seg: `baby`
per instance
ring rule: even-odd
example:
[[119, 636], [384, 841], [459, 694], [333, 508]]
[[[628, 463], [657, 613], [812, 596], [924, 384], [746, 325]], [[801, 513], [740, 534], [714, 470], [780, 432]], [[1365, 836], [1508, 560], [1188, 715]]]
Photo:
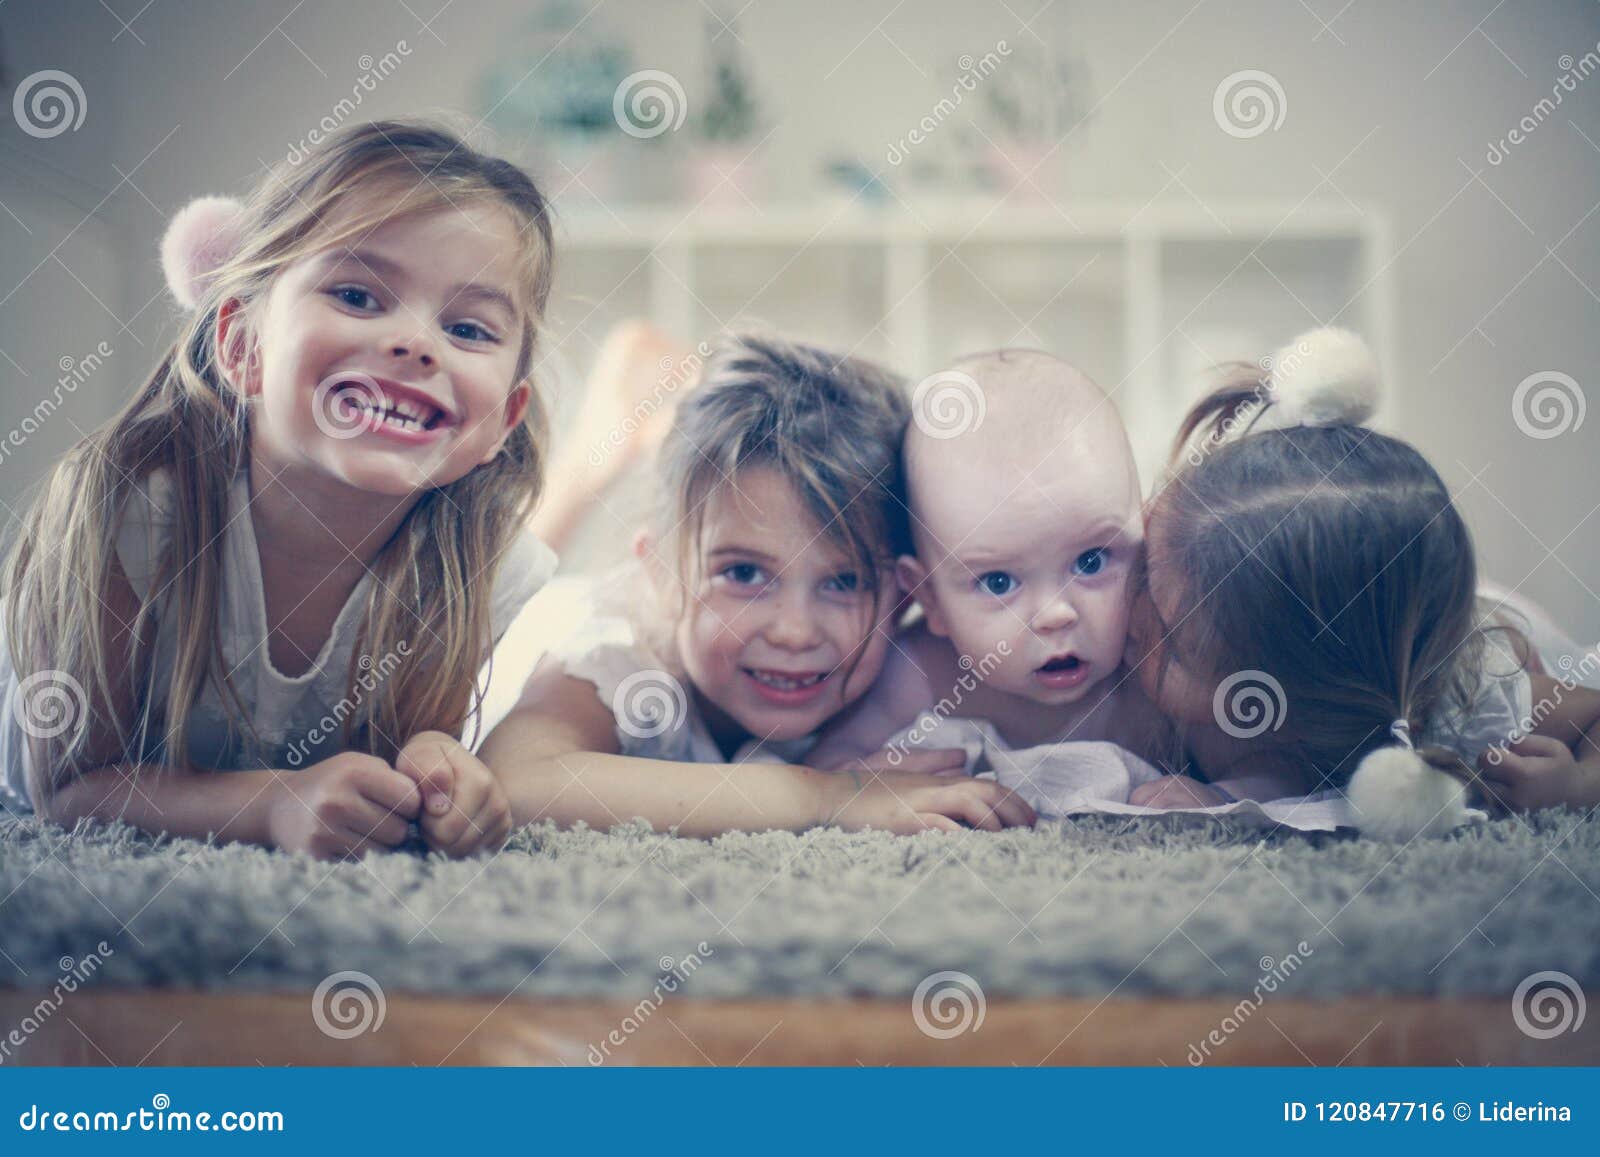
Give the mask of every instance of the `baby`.
[[919, 418], [909, 428], [903, 448], [915, 555], [898, 558], [896, 573], [902, 588], [920, 604], [924, 618], [897, 637], [883, 672], [871, 691], [826, 731], [807, 762], [823, 769], [867, 757], [930, 710], [939, 716], [987, 720], [1011, 749], [1071, 740], [1109, 740], [1148, 755], [1161, 720], [1122, 665], [1129, 611], [1129, 580], [1142, 544], [1141, 493], [1130, 446], [1120, 416], [1102, 390], [1076, 368], [1042, 351], [1006, 349], [965, 358], [939, 377], [976, 383], [983, 402], [976, 424], [954, 437]]

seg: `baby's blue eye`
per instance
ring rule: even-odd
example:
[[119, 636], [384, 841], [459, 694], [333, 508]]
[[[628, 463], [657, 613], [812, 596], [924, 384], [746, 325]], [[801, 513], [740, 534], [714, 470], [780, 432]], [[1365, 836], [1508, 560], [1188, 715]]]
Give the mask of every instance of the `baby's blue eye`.
[[377, 304], [376, 298], [368, 291], [358, 286], [341, 286], [330, 291], [331, 295], [350, 307], [358, 309], [367, 309], [376, 308]]
[[981, 575], [977, 581], [980, 589], [994, 596], [1002, 597], [1016, 590], [1017, 583], [1014, 577], [1005, 572], [994, 571]]
[[857, 574], [853, 572], [843, 572], [826, 581], [832, 590], [846, 592], [856, 592], [861, 586]]
[[[497, 340], [494, 335], [483, 327], [472, 322], [457, 322], [446, 328], [451, 335], [467, 341], [491, 342]], [[460, 330], [472, 331], [465, 333], [456, 332]]]
[[1075, 561], [1073, 569], [1075, 573], [1084, 576], [1092, 576], [1100, 572], [1107, 563], [1109, 556], [1109, 548], [1095, 548], [1081, 553]]

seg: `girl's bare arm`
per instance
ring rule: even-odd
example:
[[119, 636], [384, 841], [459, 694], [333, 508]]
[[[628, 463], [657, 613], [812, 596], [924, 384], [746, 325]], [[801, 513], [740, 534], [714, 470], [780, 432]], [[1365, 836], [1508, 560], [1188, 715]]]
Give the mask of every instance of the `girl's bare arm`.
[[477, 755], [499, 776], [510, 799], [514, 823], [524, 824], [544, 819], [609, 828], [641, 816], [656, 829], [676, 829], [680, 835], [706, 837], [732, 830], [803, 829], [825, 823], [906, 831], [959, 827], [961, 822], [990, 829], [1033, 822], [1033, 812], [1010, 792], [986, 781], [948, 779], [910, 773], [833, 775], [793, 765], [754, 763], [735, 766], [646, 759], [619, 755], [613, 718], [590, 683], [568, 676], [557, 663], [546, 659], [531, 678], [517, 707], [485, 739]]

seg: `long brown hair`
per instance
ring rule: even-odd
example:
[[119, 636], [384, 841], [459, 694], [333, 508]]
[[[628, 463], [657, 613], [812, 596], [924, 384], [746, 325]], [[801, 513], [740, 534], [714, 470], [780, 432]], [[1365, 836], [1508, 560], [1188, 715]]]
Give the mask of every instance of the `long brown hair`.
[[[1179, 610], [1165, 624], [1162, 665], [1174, 660], [1209, 684], [1243, 671], [1270, 676], [1282, 689], [1283, 728], [1261, 736], [1277, 756], [1342, 787], [1365, 752], [1393, 741], [1390, 726], [1403, 719], [1418, 736], [1450, 705], [1466, 705], [1484, 660], [1484, 634], [1475, 612], [1476, 570], [1471, 537], [1442, 479], [1416, 448], [1362, 425], [1343, 423], [1253, 429], [1274, 400], [1261, 367], [1244, 363], [1224, 368], [1220, 383], [1188, 412], [1174, 446], [1169, 477], [1150, 505], [1147, 565], [1178, 577]], [[1423, 748], [1427, 761], [1464, 778], [1472, 773], [1443, 748]]]
[[[552, 277], [553, 231], [544, 196], [520, 168], [474, 149], [448, 127], [398, 119], [357, 125], [336, 133], [311, 153], [276, 168], [249, 199], [240, 218], [241, 245], [216, 272], [168, 353], [121, 412], [71, 450], [48, 475], [4, 566], [7, 645], [19, 676], [46, 668], [77, 682], [92, 705], [111, 705], [113, 670], [141, 671], [138, 642], [160, 611], [176, 620], [176, 657], [164, 697], [136, 684], [138, 722], [131, 732], [118, 724], [115, 736], [127, 759], [159, 749], [168, 764], [188, 766], [186, 735], [191, 712], [208, 684], [217, 688], [233, 725], [254, 733], [223, 662], [218, 620], [229, 483], [248, 458], [250, 409], [221, 376], [216, 338], [219, 310], [232, 299], [243, 304], [228, 343], [245, 342], [254, 303], [263, 303], [277, 275], [294, 261], [360, 236], [385, 220], [462, 204], [493, 204], [511, 212], [524, 254], [521, 300], [526, 311], [515, 381], [528, 377]], [[424, 493], [371, 566], [373, 579], [348, 678], [353, 687], [360, 656], [410, 654], [345, 723], [345, 746], [390, 758], [406, 736], [428, 728], [459, 734], [481, 692], [475, 680], [492, 647], [489, 597], [502, 553], [531, 511], [542, 485], [545, 419], [536, 398], [495, 459], [452, 483]], [[116, 574], [114, 542], [120, 515], [135, 485], [158, 469], [171, 473], [173, 534], [133, 628], [130, 652], [115, 654], [100, 602]], [[66, 778], [86, 770], [87, 727], [30, 746], [29, 789], [36, 802]], [[161, 718], [152, 718], [151, 702], [166, 703]]]

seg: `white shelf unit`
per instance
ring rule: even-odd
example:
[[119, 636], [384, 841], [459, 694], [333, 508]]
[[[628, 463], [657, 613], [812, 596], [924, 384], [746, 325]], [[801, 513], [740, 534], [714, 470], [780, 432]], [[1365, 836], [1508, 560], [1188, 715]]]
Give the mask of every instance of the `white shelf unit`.
[[1257, 358], [1313, 325], [1335, 322], [1362, 332], [1390, 365], [1389, 227], [1377, 209], [1345, 203], [1045, 204], [943, 201], [878, 210], [856, 204], [582, 213], [556, 216], [560, 254], [550, 320], [551, 370], [565, 393], [581, 380], [602, 333], [618, 320], [643, 316], [692, 341], [726, 328], [765, 327], [881, 360], [916, 380], [960, 353], [1006, 345], [1044, 346], [1074, 362], [1112, 392], [1129, 426], [1146, 480], [1151, 479], [1204, 367], [1230, 358]]

